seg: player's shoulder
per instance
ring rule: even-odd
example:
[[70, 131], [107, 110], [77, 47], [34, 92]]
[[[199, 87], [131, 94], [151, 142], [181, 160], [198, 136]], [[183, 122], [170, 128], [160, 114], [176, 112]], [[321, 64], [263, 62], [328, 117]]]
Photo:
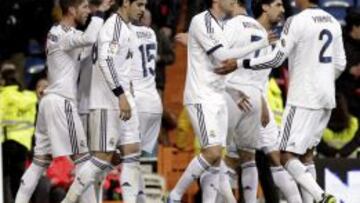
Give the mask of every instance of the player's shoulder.
[[190, 26], [190, 27], [194, 29], [198, 29], [200, 25], [203, 25], [210, 24], [211, 18], [211, 13], [207, 10], [205, 11], [204, 11], [194, 16], [191, 21]]
[[48, 43], [56, 43], [60, 41], [62, 37], [63, 37], [67, 34], [71, 33], [75, 30], [73, 28], [69, 27], [59, 24], [54, 24], [50, 29], [47, 36]]

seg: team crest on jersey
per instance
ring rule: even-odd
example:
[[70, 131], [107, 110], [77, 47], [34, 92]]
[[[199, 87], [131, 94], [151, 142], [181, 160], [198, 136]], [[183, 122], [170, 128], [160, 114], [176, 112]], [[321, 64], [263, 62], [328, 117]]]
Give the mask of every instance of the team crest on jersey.
[[118, 51], [118, 43], [116, 41], [112, 41], [109, 46], [109, 52], [112, 54], [116, 54]]
[[115, 139], [113, 138], [111, 138], [109, 142], [110, 146], [115, 146]]
[[54, 42], [57, 42], [58, 40], [58, 36], [55, 35], [51, 33], [48, 34], [48, 39]]

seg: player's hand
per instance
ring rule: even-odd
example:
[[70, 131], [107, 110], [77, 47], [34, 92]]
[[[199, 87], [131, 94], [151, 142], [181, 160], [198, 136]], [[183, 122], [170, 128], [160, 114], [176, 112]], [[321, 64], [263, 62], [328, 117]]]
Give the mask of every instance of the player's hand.
[[188, 33], [178, 33], [177, 35], [176, 33], [175, 40], [175, 41], [185, 46], [187, 46], [188, 40]]
[[222, 62], [220, 67], [216, 68], [215, 68], [214, 72], [221, 75], [225, 75], [234, 71], [237, 69], [237, 63], [236, 59], [229, 59], [227, 60], [226, 60]]
[[131, 108], [129, 103], [127, 99], [125, 94], [121, 94], [119, 97], [119, 101], [120, 115], [120, 119], [126, 121], [130, 119], [131, 117]]
[[108, 11], [113, 4], [114, 4], [114, 0], [102, 0], [102, 3], [99, 5], [98, 10], [102, 12], [104, 12]]
[[246, 113], [250, 112], [252, 107], [251, 102], [250, 104], [250, 99], [247, 95], [243, 94], [243, 95], [237, 103], [238, 107], [243, 111]]
[[269, 32], [268, 33], [268, 38], [269, 44], [275, 44], [276, 42], [279, 38], [278, 34], [275, 32], [271, 31]]
[[264, 97], [261, 97], [261, 106], [262, 104], [261, 111], [261, 125], [264, 127], [266, 127], [270, 121], [269, 109], [268, 108], [265, 100]]

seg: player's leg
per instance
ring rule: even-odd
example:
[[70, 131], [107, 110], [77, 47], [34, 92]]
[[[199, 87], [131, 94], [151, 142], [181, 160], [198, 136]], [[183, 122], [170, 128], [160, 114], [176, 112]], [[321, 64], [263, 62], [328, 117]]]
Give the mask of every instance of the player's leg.
[[[75, 176], [73, 184], [71, 185], [63, 202], [63, 203], [72, 202], [77, 202], [82, 194], [90, 187], [94, 184], [97, 179], [97, 177], [101, 175], [105, 172], [106, 173], [112, 169], [112, 165], [110, 163], [111, 158], [116, 145], [116, 132], [113, 128], [114, 125], [110, 125], [108, 122], [109, 120], [116, 124], [118, 117], [109, 117], [107, 110], [98, 110], [95, 114], [95, 122], [90, 126], [96, 128], [96, 130], [91, 129], [90, 133], [98, 133], [94, 140], [96, 141], [91, 141], [92, 145], [97, 146], [96, 151], [90, 159], [81, 163], [81, 166], [78, 167], [76, 176]], [[88, 155], [84, 153], [73, 153], [72, 158], [75, 162], [82, 162], [80, 160], [84, 159]], [[77, 111], [73, 111], [73, 119], [69, 119], [74, 121], [74, 126], [79, 126], [80, 119], [75, 112]], [[75, 127], [76, 131], [77, 137], [86, 137], [81, 128]], [[82, 145], [88, 142], [83, 143], [80, 140], [76, 141]], [[93, 195], [92, 200], [94, 197], [96, 202], [96, 195]], [[90, 118], [91, 123], [92, 118]], [[110, 114], [112, 115], [116, 113]]]
[[51, 143], [49, 138], [46, 116], [46, 111], [50, 111], [52, 110], [49, 98], [45, 96], [40, 103], [39, 107], [39, 111], [37, 117], [37, 121], [35, 133], [35, 147], [34, 152], [35, 150], [33, 161], [27, 169], [23, 175], [21, 179], [21, 183], [16, 195], [15, 203], [28, 203], [37, 185], [40, 178], [49, 165], [52, 159], [51, 152]]
[[[98, 195], [99, 193], [99, 187], [94, 187], [98, 185], [95, 180], [95, 183], [89, 186], [89, 188], [84, 191], [84, 192], [81, 196], [79, 202], [82, 203], [97, 203], [98, 201], [97, 193]], [[89, 113], [80, 113], [79, 115], [87, 140], [87, 144], [89, 148], [90, 145], [90, 141], [89, 122]], [[89, 156], [85, 156], [80, 159], [78, 159], [74, 162], [75, 166], [75, 174], [79, 173], [79, 171], [82, 166], [87, 160], [91, 158], [90, 154]]]
[[140, 134], [139, 127], [140, 127], [138, 114], [135, 106], [133, 106], [132, 111], [132, 116], [129, 120], [125, 122], [121, 122], [121, 135], [119, 140], [118, 147], [121, 153], [122, 170], [120, 178], [120, 182], [123, 192], [123, 196], [124, 202], [131, 203], [135, 203], [140, 190], [139, 180], [141, 179], [140, 162], [141, 149], [140, 146]]
[[312, 110], [291, 106], [286, 106], [283, 122], [282, 133], [282, 137], [280, 145], [280, 150], [282, 151], [281, 158], [281, 163], [300, 186], [306, 189], [313, 197], [315, 201], [319, 201], [323, 200], [325, 193], [323, 189], [318, 185], [316, 181], [303, 163], [299, 160], [299, 156], [304, 155], [308, 148], [313, 147], [315, 136], [317, 132], [312, 132], [322, 126], [320, 117], [322, 113], [317, 110]]
[[258, 171], [256, 166], [255, 157], [255, 152], [252, 150], [239, 150], [240, 163], [241, 169], [241, 183], [244, 196], [245, 202], [256, 202], [257, 200], [258, 177]]
[[279, 131], [276, 125], [273, 114], [270, 111], [269, 118], [269, 123], [265, 127], [261, 127], [260, 134], [260, 144], [259, 148], [263, 150], [270, 162], [270, 168], [273, 178], [275, 184], [280, 190], [284, 195], [288, 203], [301, 203], [302, 201], [300, 193], [297, 185], [295, 181], [281, 164], [280, 160], [279, 141]]
[[[314, 149], [310, 150], [308, 150], [305, 154], [300, 157], [300, 161], [305, 165], [307, 170], [312, 176], [315, 180], [315, 182], [317, 178], [316, 175], [316, 171], [313, 159], [313, 153]], [[314, 202], [314, 198], [312, 196], [305, 188], [301, 187], [300, 186], [303, 203], [312, 203]]]
[[[156, 156], [156, 154], [154, 155], [154, 151], [158, 138], [160, 131], [162, 114], [152, 113], [140, 112], [138, 113], [139, 117], [140, 126], [141, 142], [141, 149], [142, 153], [145, 153], [150, 155]], [[144, 190], [144, 185], [143, 178], [139, 177], [139, 186], [138, 203], [145, 203], [146, 201], [146, 196]]]
[[237, 152], [233, 154], [229, 153], [229, 149], [228, 152], [225, 156], [220, 166], [220, 191], [221, 197], [222, 195], [225, 200], [225, 202], [233, 203], [237, 202], [237, 201], [233, 193], [233, 190], [238, 189], [238, 176], [236, 171], [239, 165], [240, 161]]
[[[170, 195], [170, 202], [179, 202], [186, 190], [192, 182], [201, 176], [204, 171], [214, 172], [209, 175], [213, 178], [206, 178], [202, 180], [202, 186], [214, 186], [205, 188], [207, 190], [211, 191], [216, 194], [218, 189], [219, 181], [219, 168], [221, 157], [222, 146], [225, 142], [225, 136], [226, 132], [224, 132], [227, 128], [227, 111], [225, 105], [194, 104], [186, 106], [187, 109], [196, 134], [199, 138], [202, 148], [201, 152], [198, 156], [194, 157], [171, 192]], [[212, 198], [211, 202], [215, 202], [216, 198], [216, 195], [212, 195], [208, 198]]]
[[266, 154], [268, 157], [270, 161], [270, 168], [273, 178], [275, 184], [280, 190], [284, 195], [288, 203], [301, 203], [302, 201], [298, 187], [294, 179], [288, 172], [281, 164], [280, 159], [280, 152], [278, 151], [271, 151]]

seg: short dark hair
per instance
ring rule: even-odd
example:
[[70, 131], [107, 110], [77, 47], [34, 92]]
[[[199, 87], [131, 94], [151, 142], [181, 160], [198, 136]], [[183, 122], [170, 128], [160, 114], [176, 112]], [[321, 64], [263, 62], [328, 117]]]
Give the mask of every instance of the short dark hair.
[[213, 0], [204, 0], [204, 5], [206, 9], [208, 9], [212, 8], [212, 6]]
[[246, 4], [245, 0], [237, 0], [237, 4], [241, 6], [246, 6]]
[[[123, 6], [124, 0], [116, 0], [116, 4], [117, 2], [118, 6], [122, 7], [120, 6]], [[131, 4], [132, 3], [137, 0], [129, 0]]]
[[360, 24], [360, 9], [358, 8], [356, 9], [352, 8], [354, 9], [349, 9], [346, 17], [345, 18], [346, 26], [346, 30], [350, 32], [352, 30], [353, 26], [359, 26]]
[[63, 14], [67, 14], [68, 12], [69, 7], [74, 7], [78, 6], [86, 0], [60, 0], [59, 3], [62, 13]]
[[102, 0], [89, 0], [89, 4], [96, 6], [100, 6], [102, 2]]
[[309, 2], [317, 5], [319, 4], [319, 0], [309, 0]]
[[262, 7], [264, 4], [269, 5], [275, 1], [276, 0], [253, 0], [251, 4], [251, 8], [254, 16], [255, 18], [259, 18], [262, 14], [264, 12], [262, 8]]

